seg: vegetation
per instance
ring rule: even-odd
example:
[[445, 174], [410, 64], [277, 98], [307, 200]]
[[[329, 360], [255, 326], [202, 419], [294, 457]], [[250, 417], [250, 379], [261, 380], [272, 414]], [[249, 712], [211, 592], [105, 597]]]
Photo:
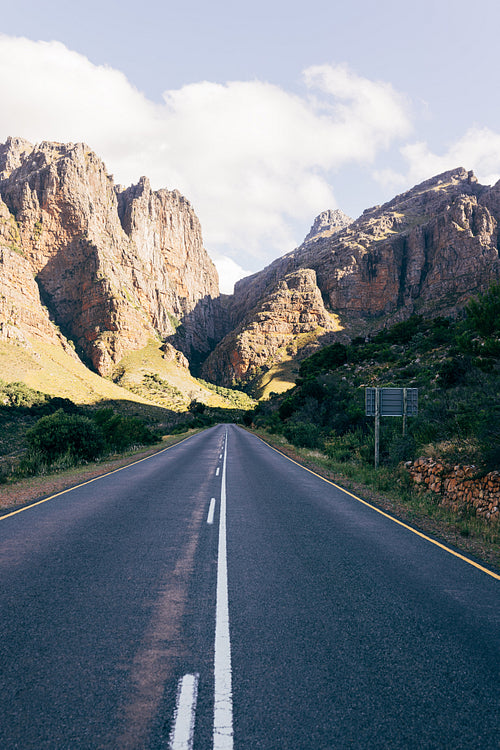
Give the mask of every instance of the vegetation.
[[500, 467], [500, 290], [500, 284], [494, 284], [487, 293], [471, 301], [460, 320], [436, 319], [428, 320], [416, 315], [368, 339], [358, 338], [348, 345], [337, 343], [322, 349], [301, 363], [295, 388], [284, 395], [273, 397], [245, 415], [244, 421], [283, 436], [294, 446], [320, 450], [332, 458], [360, 467], [373, 464], [374, 420], [365, 416], [364, 391], [366, 386], [388, 386], [415, 387], [419, 389], [419, 416], [408, 420], [407, 434], [402, 435], [402, 419], [382, 418], [381, 433], [381, 464], [391, 468], [418, 455], [431, 455], [452, 463], [472, 463], [484, 472]]
[[183, 392], [156, 373], [145, 373], [140, 384], [130, 384], [127, 386], [128, 390], [153, 402], [171, 409], [184, 409], [186, 406], [186, 397]]
[[17, 477], [44, 473], [72, 466], [126, 450], [133, 446], [146, 446], [160, 441], [160, 436], [148, 426], [143, 418], [117, 412], [111, 407], [96, 409], [78, 406], [69, 399], [53, 397], [30, 388], [21, 382], [6, 383], [0, 382], [0, 422], [2, 438], [0, 438], [0, 477], [4, 482]]
[[247, 410], [255, 405], [255, 401], [244, 392], [240, 390], [217, 385], [197, 377], [197, 381], [202, 387], [212, 391], [226, 400], [228, 404], [234, 406], [234, 408]]
[[[431, 496], [415, 492], [402, 463], [424, 454], [451, 463], [474, 464], [480, 474], [500, 467], [500, 284], [494, 284], [486, 293], [471, 301], [458, 319], [426, 319], [418, 315], [367, 338], [358, 337], [349, 344], [336, 343], [320, 350], [301, 362], [294, 388], [256, 404], [246, 394], [191, 378], [182, 392], [173, 379], [155, 345], [154, 352], [165, 370], [150, 372], [149, 349], [140, 353], [141, 360], [132, 362], [140, 378], [136, 380], [149, 404], [101, 398], [89, 406], [78, 406], [68, 398], [54, 397], [19, 382], [0, 383], [0, 481], [12, 481], [19, 477], [56, 471], [160, 440], [158, 430], [175, 433], [208, 427], [219, 422], [242, 421], [287, 450], [295, 450], [299, 458], [346, 483], [361, 483], [411, 506], [412, 512], [402, 511], [403, 517], [439, 519], [446, 513]], [[374, 419], [365, 416], [365, 386], [405, 386], [419, 389], [419, 415], [409, 419], [403, 435], [401, 418], [381, 419], [380, 469], [374, 470]], [[483, 522], [463, 512], [454, 515], [458, 535], [470, 539]], [[480, 532], [500, 549], [500, 530], [492, 528]], [[162, 407], [150, 404], [153, 396]]]

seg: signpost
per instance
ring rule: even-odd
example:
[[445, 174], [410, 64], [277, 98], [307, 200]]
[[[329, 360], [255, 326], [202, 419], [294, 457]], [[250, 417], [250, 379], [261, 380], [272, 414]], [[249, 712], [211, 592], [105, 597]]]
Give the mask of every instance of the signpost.
[[379, 464], [380, 416], [392, 416], [403, 417], [403, 435], [406, 435], [406, 424], [408, 416], [416, 416], [418, 412], [418, 388], [408, 388], [388, 387], [384, 388], [372, 387], [365, 388], [365, 408], [366, 416], [375, 416], [375, 469]]

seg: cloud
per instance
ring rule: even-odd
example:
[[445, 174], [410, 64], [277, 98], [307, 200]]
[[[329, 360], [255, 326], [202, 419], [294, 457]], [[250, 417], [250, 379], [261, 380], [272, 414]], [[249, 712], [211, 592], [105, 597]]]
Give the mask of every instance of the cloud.
[[482, 184], [491, 185], [500, 180], [500, 134], [488, 128], [475, 126], [468, 129], [463, 135], [450, 145], [444, 154], [438, 155], [431, 150], [427, 143], [421, 141], [408, 144], [400, 149], [401, 153], [407, 164], [407, 171], [403, 173], [389, 169], [381, 170], [375, 173], [376, 179], [387, 188], [394, 189], [400, 189], [414, 185], [433, 176], [457, 167], [471, 168]]
[[192, 202], [202, 224], [206, 246], [211, 254], [233, 259], [234, 265], [222, 263], [221, 268], [234, 275], [235, 267], [259, 267], [277, 255], [294, 248], [298, 221], [309, 225], [318, 212], [337, 205], [331, 183], [334, 172], [350, 162], [371, 163], [382, 150], [409, 134], [411, 127], [408, 102], [387, 83], [367, 80], [343, 65], [312, 66], [303, 72], [301, 95], [264, 81], [198, 82], [164, 92], [161, 103], [149, 101], [120, 71], [97, 65], [58, 42], [40, 42], [0, 35], [0, 140], [12, 134], [36, 142], [43, 140], [84, 141], [99, 154], [118, 183], [130, 184], [147, 174], [154, 187], [178, 188]]
[[219, 274], [220, 284], [220, 291], [225, 294], [231, 294], [234, 289], [234, 284], [240, 279], [251, 274], [252, 272], [245, 269], [228, 256], [213, 254], [212, 258]]

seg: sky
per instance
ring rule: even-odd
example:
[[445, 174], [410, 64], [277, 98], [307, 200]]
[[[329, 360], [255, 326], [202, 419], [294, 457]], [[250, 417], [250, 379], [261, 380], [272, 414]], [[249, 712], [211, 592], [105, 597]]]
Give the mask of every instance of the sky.
[[178, 189], [190, 200], [201, 222], [205, 246], [218, 268], [222, 292], [230, 292], [236, 279], [258, 270], [301, 243], [319, 212], [339, 207], [353, 218], [435, 174], [460, 166], [473, 170], [482, 184], [492, 184], [500, 178], [500, 111], [498, 49], [500, 5], [497, 0], [349, 0], [286, 0], [186, 2], [166, 0], [87, 0], [86, 4], [65, 0], [18, 0], [3, 7], [0, 19], [0, 142], [13, 135], [32, 141], [84, 142], [97, 152], [118, 184], [129, 185], [148, 175], [154, 188]]

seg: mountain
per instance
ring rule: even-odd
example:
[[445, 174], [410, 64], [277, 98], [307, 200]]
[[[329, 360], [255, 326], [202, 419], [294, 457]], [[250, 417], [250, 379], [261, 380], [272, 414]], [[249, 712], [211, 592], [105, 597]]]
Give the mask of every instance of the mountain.
[[[2, 242], [2, 337], [22, 337], [28, 333], [52, 341], [59, 340], [64, 347], [71, 340], [79, 355], [101, 375], [112, 376], [114, 367], [128, 352], [140, 349], [152, 338], [168, 339], [187, 318], [190, 324], [183, 338], [184, 351], [193, 355], [208, 354], [210, 343], [218, 338], [219, 302], [218, 275], [203, 246], [200, 224], [189, 202], [177, 191], [153, 191], [147, 179], [142, 177], [137, 185], [125, 189], [114, 184], [102, 161], [84, 144], [43, 143], [35, 147], [20, 138], [10, 138], [0, 148], [0, 238]], [[15, 297], [21, 288], [23, 292], [23, 304]]]
[[[279, 284], [291, 274], [307, 269], [315, 273], [316, 296], [321, 296], [326, 311], [337, 316], [337, 332], [319, 336], [318, 345], [369, 333], [419, 313], [427, 315], [455, 315], [472, 295], [485, 290], [500, 274], [499, 248], [500, 182], [492, 187], [481, 186], [471, 172], [458, 168], [428, 180], [383, 205], [368, 209], [355, 221], [327, 212], [320, 214], [302, 245], [272, 263], [262, 271], [237, 282], [230, 304], [229, 316], [238, 335], [223, 339], [204, 365], [206, 375], [216, 375], [226, 383], [251, 379], [260, 365], [259, 342], [266, 332], [266, 323], [259, 312]], [[308, 349], [298, 353], [299, 359], [310, 352], [312, 342], [308, 340]], [[286, 359], [286, 339], [279, 344], [284, 347], [282, 359]], [[245, 369], [233, 367], [244, 359]], [[213, 364], [219, 361], [218, 370]]]
[[327, 332], [339, 330], [337, 317], [326, 310], [316, 282], [316, 273], [310, 269], [299, 269], [288, 274], [276, 282], [271, 291], [263, 296], [258, 303], [228, 335], [219, 344], [203, 365], [203, 374], [211, 380], [228, 385], [246, 381], [259, 375], [263, 368], [267, 371], [287, 357], [292, 358], [311, 341], [316, 341]]
[[456, 314], [471, 296], [486, 289], [499, 275], [500, 182], [493, 187], [481, 186], [472, 173], [460, 168], [439, 175], [352, 220], [338, 209], [321, 212], [301, 245], [260, 272], [239, 281], [232, 296], [220, 296], [216, 270], [203, 245], [200, 223], [189, 201], [176, 190], [153, 190], [146, 176], [128, 188], [117, 185], [98, 156], [87, 145], [44, 142], [36, 146], [20, 138], [9, 138], [0, 148], [0, 378], [18, 377], [36, 387], [56, 390], [57, 372], [66, 371], [77, 383], [83, 366], [146, 397], [170, 389], [177, 408], [185, 408], [192, 399], [208, 401], [214, 394], [192, 378], [189, 368], [220, 385], [252, 384], [260, 395], [292, 386], [300, 360], [326, 344], [365, 336], [419, 312], [427, 316]]

